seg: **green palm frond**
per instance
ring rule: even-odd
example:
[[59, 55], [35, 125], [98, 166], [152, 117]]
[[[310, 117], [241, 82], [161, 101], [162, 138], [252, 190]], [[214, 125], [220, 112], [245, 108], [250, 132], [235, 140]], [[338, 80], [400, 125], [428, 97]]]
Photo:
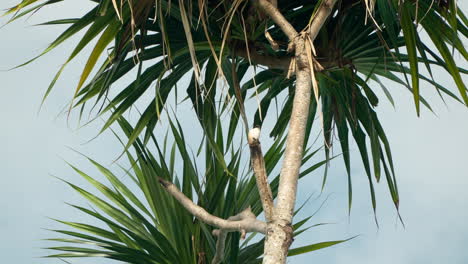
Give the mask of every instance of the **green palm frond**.
[[[166, 137], [157, 139], [154, 135], [150, 136], [152, 144], [145, 144], [139, 139], [135, 140], [131, 150], [125, 151], [130, 168], [122, 167], [126, 176], [122, 178], [92, 159], [88, 159], [106, 179], [106, 183], [95, 176], [90, 175], [71, 165], [72, 169], [93, 187], [84, 189], [70, 182], [65, 182], [90, 203], [91, 209], [75, 205], [71, 206], [94, 219], [95, 224], [56, 220], [69, 228], [53, 230], [62, 237], [49, 240], [66, 244], [66, 246], [55, 246], [48, 248], [59, 253], [48, 256], [61, 258], [84, 257], [102, 257], [130, 263], [208, 263], [215, 253], [215, 240], [211, 232], [213, 228], [199, 221], [191, 215], [169, 194], [165, 191], [157, 181], [158, 176], [174, 182], [185, 195], [194, 200], [212, 214], [226, 218], [250, 206], [257, 216], [263, 212], [252, 171], [242, 171], [243, 163], [249, 162], [243, 156], [245, 151], [240, 145], [228, 143], [223, 137], [217, 137], [213, 143], [205, 142], [202, 147], [204, 155], [195, 156], [191, 155], [183, 132], [174, 118], [170, 131]], [[225, 263], [258, 263], [263, 251], [264, 240], [253, 239], [254, 233], [240, 245], [240, 234], [231, 232], [226, 242]], [[284, 150], [284, 137], [280, 137], [267, 151], [265, 157], [266, 167], [272, 171]], [[316, 250], [347, 241], [341, 240], [315, 244], [290, 250], [291, 256]], [[314, 171], [324, 165], [326, 160], [312, 165], [308, 160], [318, 153], [307, 151], [303, 164], [303, 176]], [[294, 226], [296, 235], [321, 224], [305, 227], [312, 216], [297, 222]], [[117, 121], [126, 136], [132, 135], [133, 127], [125, 119], [121, 118]], [[216, 156], [214, 147], [227, 150], [221, 162]], [[272, 179], [273, 193], [276, 197], [278, 183], [278, 176]], [[135, 188], [129, 187], [128, 180], [135, 182]], [[218, 122], [213, 129], [220, 130], [222, 125]], [[201, 170], [196, 167], [204, 162], [205, 168]]]
[[[234, 101], [239, 102], [233, 108], [227, 140], [232, 141], [233, 134], [244, 111], [242, 104], [250, 93], [260, 94], [260, 107], [255, 115], [254, 124], [260, 126], [270, 112], [270, 103], [277, 99], [284, 100], [279, 118], [269, 135], [278, 139], [286, 129], [290, 116], [295, 84], [294, 76], [288, 77], [288, 63], [292, 56], [287, 51], [288, 39], [274, 23], [256, 10], [253, 1], [129, 1], [94, 0], [96, 6], [79, 19], [52, 21], [48, 24], [70, 24], [66, 30], [47, 48], [38, 57], [42, 56], [81, 31], [86, 31], [63, 67], [82, 53], [84, 47], [97, 39], [95, 46], [90, 54], [70, 102], [71, 107], [94, 110], [97, 115], [108, 117], [102, 131], [107, 129], [121, 118], [141, 97], [154, 92], [154, 99], [146, 107], [128, 138], [126, 149], [134, 145], [140, 135], [144, 135], [143, 144], [149, 141], [171, 92], [181, 93], [192, 101], [207, 136], [207, 142], [213, 146], [217, 136], [213, 129], [217, 122], [211, 106], [203, 103], [208, 98], [222, 98], [225, 107]], [[326, 22], [315, 41], [320, 104], [313, 98], [312, 114], [322, 115], [326, 156], [328, 159], [335, 129], [342, 149], [349, 182], [349, 208], [352, 202], [352, 184], [350, 172], [350, 135], [357, 144], [369, 182], [373, 208], [376, 208], [374, 185], [384, 174], [394, 203], [398, 209], [399, 198], [389, 141], [378, 117], [376, 107], [381, 99], [370, 81], [379, 82], [391, 102], [393, 91], [384, 80], [406, 87], [413, 96], [417, 116], [421, 113], [421, 103], [431, 111], [430, 103], [423, 98], [423, 81], [432, 85], [441, 96], [447, 96], [461, 103], [468, 104], [467, 88], [461, 77], [468, 71], [458, 67], [454, 58], [454, 51], [466, 60], [468, 55], [461, 38], [468, 36], [468, 20], [455, 0], [442, 1], [424, 0], [343, 0], [338, 2], [332, 15]], [[322, 0], [278, 0], [278, 8], [298, 32], [307, 27]], [[44, 1], [24, 0], [19, 4], [7, 11], [5, 15], [12, 15], [11, 21], [37, 10], [43, 6], [65, 1]], [[452, 77], [456, 87], [455, 92], [432, 73], [435, 68], [442, 68]], [[136, 79], [126, 87], [119, 88], [114, 84], [123, 77], [132, 74], [137, 71]], [[222, 161], [223, 148], [212, 148], [217, 160]], [[62, 71], [62, 66], [45, 93], [46, 98]], [[220, 95], [223, 85], [219, 78], [228, 86], [226, 94]], [[97, 66], [98, 59], [105, 57], [103, 64]], [[229, 163], [224, 163], [220, 165], [225, 171]], [[92, 69], [98, 69], [96, 75], [91, 75]], [[278, 47], [271, 47], [272, 38]], [[309, 123], [312, 127], [313, 115]]]

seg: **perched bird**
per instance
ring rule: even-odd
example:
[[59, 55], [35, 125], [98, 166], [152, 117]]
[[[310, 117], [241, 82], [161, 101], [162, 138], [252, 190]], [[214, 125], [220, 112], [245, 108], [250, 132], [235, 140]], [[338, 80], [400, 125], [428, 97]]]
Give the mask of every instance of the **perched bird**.
[[248, 141], [249, 145], [255, 144], [259, 144], [260, 132], [261, 132], [260, 127], [257, 126], [255, 127], [249, 131], [248, 136]]

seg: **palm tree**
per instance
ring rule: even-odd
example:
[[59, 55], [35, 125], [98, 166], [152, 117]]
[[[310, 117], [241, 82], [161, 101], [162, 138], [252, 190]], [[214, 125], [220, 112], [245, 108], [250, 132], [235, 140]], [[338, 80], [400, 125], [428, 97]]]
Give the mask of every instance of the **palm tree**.
[[[194, 204], [186, 192], [181, 193], [168, 179], [160, 179], [161, 186], [202, 222], [218, 227], [218, 243], [230, 231], [266, 233], [263, 263], [284, 263], [294, 234], [292, 223], [298, 178], [313, 121], [317, 116], [323, 132], [326, 161], [329, 157], [335, 131], [342, 150], [348, 176], [349, 209], [352, 204], [352, 180], [350, 172], [349, 133], [357, 144], [367, 175], [374, 212], [376, 207], [374, 185], [384, 174], [395, 208], [400, 204], [389, 142], [375, 110], [380, 99], [371, 84], [378, 84], [392, 103], [392, 91], [382, 78], [406, 87], [412, 94], [417, 116], [421, 111], [421, 104], [431, 110], [430, 104], [420, 94], [421, 80], [433, 85], [441, 97], [445, 96], [464, 104], [468, 104], [467, 88], [460, 76], [468, 71], [458, 68], [454, 59], [455, 51], [467, 60], [468, 54], [458, 34], [468, 37], [468, 20], [454, 0], [333, 0], [297, 1], [269, 0], [203, 1], [103, 0], [81, 18], [50, 21], [45, 24], [71, 24], [38, 58], [82, 30], [87, 30], [44, 94], [45, 99], [65, 66], [77, 56], [92, 40], [97, 39], [70, 102], [70, 108], [80, 108], [80, 116], [86, 108], [100, 116], [107, 116], [102, 132], [119, 120], [139, 98], [154, 91], [154, 99], [147, 105], [135, 126], [128, 135], [125, 151], [141, 139], [141, 145], [148, 143], [166, 105], [170, 92], [178, 93], [187, 76], [190, 81], [184, 94], [191, 102], [206, 136], [206, 143], [212, 147], [219, 136], [216, 127], [220, 113], [229, 113], [231, 117], [225, 141], [231, 144], [238, 127], [244, 126], [251, 150], [251, 157], [266, 223], [237, 213], [228, 220], [214, 218], [212, 210]], [[258, 129], [248, 130], [253, 127], [261, 127], [270, 110], [270, 103], [283, 100], [276, 122], [269, 135], [277, 140], [288, 131], [275, 205], [271, 188], [266, 178], [268, 172], [259, 144]], [[13, 20], [59, 1], [24, 0], [8, 11]], [[113, 96], [108, 95], [114, 83], [134, 69], [139, 73], [133, 82]], [[431, 73], [434, 67], [444, 69], [453, 78], [457, 92], [445, 86]], [[260, 99], [256, 113], [248, 113], [244, 106], [254, 93]], [[212, 153], [227, 173], [232, 174], [224, 159], [223, 152], [215, 148]], [[99, 57], [107, 57], [103, 65], [96, 65]], [[98, 74], [90, 76], [95, 67]]]
[[[196, 219], [159, 184], [158, 179], [175, 183], [176, 188], [181, 190], [184, 197], [197, 200], [196, 208], [204, 208], [212, 214], [225, 218], [238, 214], [256, 217], [263, 212], [258, 192], [255, 190], [256, 180], [251, 170], [246, 169], [242, 145], [235, 142], [227, 143], [222, 136], [223, 127], [219, 119], [215, 128], [219, 136], [210, 144], [201, 144], [198, 153], [190, 152], [188, 140], [175, 116], [169, 123], [170, 130], [160, 142], [154, 134], [146, 145], [138, 138], [132, 145], [133, 151], [125, 151], [128, 166], [120, 166], [127, 178], [123, 179], [92, 159], [87, 158], [102, 174], [107, 182], [97, 180], [99, 177], [89, 175], [70, 164], [72, 169], [91, 184], [94, 190], [85, 189], [70, 182], [66, 182], [73, 190], [77, 192], [91, 204], [91, 209], [76, 205], [70, 205], [94, 219], [95, 223], [55, 220], [71, 229], [57, 229], [53, 231], [67, 237], [49, 239], [54, 242], [62, 242], [73, 246], [55, 246], [47, 248], [59, 252], [48, 256], [56, 258], [103, 257], [128, 263], [222, 263], [259, 263], [263, 250], [264, 238], [258, 238], [258, 233], [252, 233], [247, 237], [245, 233], [226, 233]], [[285, 137], [281, 136], [265, 153], [265, 164], [266, 172], [272, 175], [285, 146]], [[289, 250], [290, 257], [331, 246], [347, 240], [340, 240], [317, 243]], [[303, 161], [304, 165], [300, 178], [324, 165], [326, 160], [313, 164], [307, 161], [317, 155], [318, 151], [308, 148]], [[297, 237], [306, 230], [323, 224], [307, 225], [314, 215], [310, 215], [294, 224], [294, 233]], [[133, 127], [124, 118], [117, 120], [125, 138], [133, 133]], [[279, 174], [272, 178], [272, 195], [277, 196]], [[217, 159], [213, 153], [222, 151], [226, 158]], [[213, 234], [217, 234], [218, 240], [214, 238]], [[241, 236], [245, 240], [240, 242]]]

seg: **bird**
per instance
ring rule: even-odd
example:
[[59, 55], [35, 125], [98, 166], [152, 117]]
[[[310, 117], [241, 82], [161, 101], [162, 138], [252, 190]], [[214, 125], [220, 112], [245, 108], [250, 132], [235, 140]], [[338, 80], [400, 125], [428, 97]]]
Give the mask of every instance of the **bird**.
[[249, 145], [255, 144], [259, 144], [260, 132], [261, 132], [260, 127], [256, 126], [248, 132], [248, 141]]

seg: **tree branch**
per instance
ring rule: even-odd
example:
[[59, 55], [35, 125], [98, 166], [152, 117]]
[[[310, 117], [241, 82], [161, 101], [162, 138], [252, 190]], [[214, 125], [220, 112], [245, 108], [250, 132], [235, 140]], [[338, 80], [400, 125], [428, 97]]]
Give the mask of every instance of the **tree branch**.
[[276, 8], [277, 8], [277, 0], [267, 0]]
[[260, 143], [259, 139], [260, 135], [260, 128], [255, 128], [250, 130], [248, 134], [248, 143], [250, 147], [251, 155], [251, 161], [254, 172], [256, 178], [257, 186], [261, 201], [263, 209], [267, 222], [271, 222], [273, 219], [273, 209], [274, 209], [272, 192], [270, 186], [268, 182], [264, 159], [262, 152]]
[[[214, 257], [212, 261], [212, 264], [218, 264], [222, 262], [224, 258], [225, 241], [227, 236], [228, 231], [221, 229], [216, 229], [212, 231], [213, 235], [218, 237], [216, 245], [216, 252]], [[240, 213], [234, 216], [229, 217], [227, 221], [239, 221], [245, 219], [256, 219], [255, 215], [251, 212], [251, 208], [249, 207]], [[241, 230], [241, 238], [244, 239], [246, 234], [245, 230]]]
[[[276, 56], [259, 54], [259, 53], [251, 49], [247, 52], [247, 47], [240, 47], [242, 48], [237, 48], [234, 54], [237, 56], [250, 60], [253, 64], [257, 64], [265, 66], [271, 69], [277, 69], [282, 70], [287, 74], [291, 60], [295, 57], [289, 56]], [[326, 57], [318, 58], [313, 58], [314, 66], [314, 71], [318, 72], [339, 66], [347, 65], [351, 63], [351, 61], [342, 62], [331, 60]], [[295, 74], [294, 72], [291, 74]]]
[[317, 11], [308, 30], [309, 36], [313, 43], [319, 32], [329, 15], [330, 15], [337, 0], [325, 0], [321, 5]]
[[[183, 194], [174, 184], [159, 177], [159, 181], [163, 188], [177, 200], [183, 206], [193, 215], [203, 222], [207, 224], [229, 232], [234, 231], [257, 232], [265, 234], [266, 232], [266, 223], [257, 219], [255, 217], [247, 217], [247, 213], [243, 215], [242, 219], [234, 221], [226, 220], [210, 214], [206, 210], [201, 207], [197, 205]], [[246, 213], [246, 210], [242, 211]]]
[[[295, 42], [297, 67], [296, 68], [296, 88], [286, 146], [285, 154], [281, 171], [278, 193], [276, 212], [280, 219], [288, 220], [292, 219], [296, 197], [298, 176], [302, 160], [304, 139], [309, 110], [311, 91], [311, 69], [309, 67], [306, 42], [306, 37], [300, 37]], [[312, 41], [316, 38], [318, 32], [323, 25], [330, 14], [337, 0], [325, 0], [318, 10], [308, 31], [309, 37]]]
[[238, 48], [235, 53], [236, 55], [252, 61], [252, 63], [256, 64], [260, 64], [272, 69], [280, 69], [286, 71], [288, 70], [290, 62], [292, 58], [291, 56], [278, 57], [266, 55], [259, 54], [259, 53], [250, 49], [249, 48], [249, 52], [247, 52], [247, 48]]
[[267, 0], [253, 0], [254, 3], [278, 25], [289, 39], [291, 41], [293, 41], [298, 35], [298, 33], [294, 28], [274, 5]]
[[213, 256], [212, 263], [210, 264], [218, 264], [222, 262], [224, 258], [225, 242], [225, 241], [227, 237], [227, 232], [226, 232], [218, 229], [213, 231], [213, 235], [217, 236], [216, 248], [216, 252], [214, 258]]
[[193, 215], [203, 222], [212, 226], [220, 228], [213, 230], [213, 235], [218, 237], [216, 245], [216, 252], [211, 264], [218, 264], [222, 262], [224, 258], [225, 241], [227, 236], [227, 233], [236, 231], [241, 232], [241, 238], [245, 238], [246, 232], [257, 232], [266, 234], [267, 229], [267, 225], [265, 222], [258, 220], [252, 212], [250, 206], [237, 215], [230, 217], [226, 220], [210, 214], [204, 209], [194, 203], [188, 198], [172, 183], [161, 178], [158, 179], [164, 189], [170, 194]]

